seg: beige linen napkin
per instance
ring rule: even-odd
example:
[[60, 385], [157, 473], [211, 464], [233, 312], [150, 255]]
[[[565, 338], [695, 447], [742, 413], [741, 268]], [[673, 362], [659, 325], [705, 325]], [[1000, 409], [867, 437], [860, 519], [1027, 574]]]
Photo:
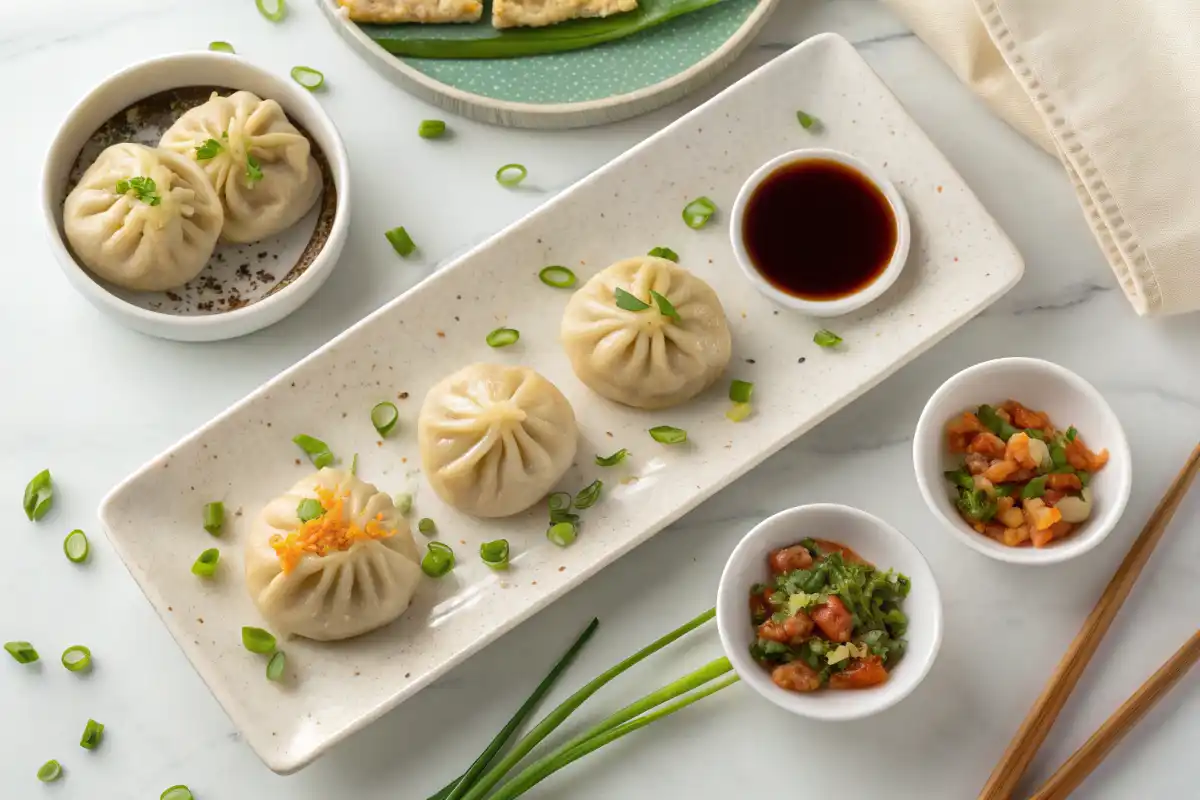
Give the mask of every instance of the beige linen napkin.
[[887, 0], [972, 89], [982, 96], [1001, 117], [1062, 160], [1099, 244], [1139, 314], [1172, 314], [1200, 309], [1200, 0]]

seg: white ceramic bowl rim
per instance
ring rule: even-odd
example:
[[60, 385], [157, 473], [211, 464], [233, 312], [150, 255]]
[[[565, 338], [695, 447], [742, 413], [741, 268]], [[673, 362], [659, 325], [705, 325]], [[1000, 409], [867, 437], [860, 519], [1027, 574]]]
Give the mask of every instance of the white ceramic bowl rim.
[[[41, 189], [43, 208], [52, 249], [64, 270], [75, 269], [86, 280], [71, 280], [72, 285], [119, 314], [139, 319], [157, 326], [169, 326], [197, 330], [230, 326], [248, 317], [271, 316], [275, 306], [289, 302], [290, 296], [304, 290], [309, 282], [323, 278], [320, 274], [331, 266], [325, 263], [338, 248], [329, 245], [344, 236], [349, 222], [348, 158], [341, 138], [332, 120], [310, 93], [297, 85], [293, 90], [282, 78], [238, 55], [209, 51], [198, 51], [157, 57], [136, 63], [113, 74], [87, 92], [72, 108], [56, 134], [45, 159]], [[192, 62], [197, 72], [202, 72], [206, 66], [230, 67], [259, 73], [279, 87], [285, 98], [272, 97], [287, 109], [302, 106], [310, 120], [318, 120], [323, 130], [313, 130], [310, 123], [305, 126], [311, 136], [320, 137], [319, 145], [333, 173], [332, 178], [338, 194], [332, 228], [322, 249], [300, 276], [283, 288], [250, 305], [218, 314], [187, 316], [158, 312], [136, 306], [110, 292], [78, 262], [65, 243], [60, 225], [64, 174], [60, 171], [65, 160], [68, 173], [80, 151], [72, 145], [70, 153], [64, 153], [70, 133], [80, 117], [109, 90], [140, 75], [155, 72], [165, 64], [185, 64]], [[122, 110], [115, 107], [107, 112], [108, 117]], [[148, 94], [182, 86], [155, 89]], [[95, 131], [87, 131], [84, 142]]]
[[[854, 311], [878, 299], [894, 284], [905, 267], [911, 244], [911, 221], [900, 193], [883, 172], [849, 153], [829, 148], [807, 148], [788, 152], [770, 160], [751, 174], [739, 191], [730, 216], [729, 233], [736, 259], [744, 274], [761, 293], [780, 304], [818, 316], [836, 316]], [[785, 293], [774, 286], [758, 271], [746, 249], [742, 234], [746, 207], [755, 190], [775, 171], [787, 165], [816, 160], [832, 161], [853, 169], [882, 193], [891, 207], [896, 223], [896, 241], [891, 258], [885, 268], [870, 284], [847, 296], [828, 300], [808, 300]]]

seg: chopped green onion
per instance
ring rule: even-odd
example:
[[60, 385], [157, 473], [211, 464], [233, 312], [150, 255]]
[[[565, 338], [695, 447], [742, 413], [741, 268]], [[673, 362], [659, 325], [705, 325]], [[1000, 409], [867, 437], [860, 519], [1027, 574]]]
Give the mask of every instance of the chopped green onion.
[[434, 535], [437, 529], [434, 521], [430, 518], [421, 518], [418, 522], [418, 531], [423, 534], [428, 535]]
[[496, 180], [502, 185], [508, 187], [514, 187], [522, 182], [527, 176], [527, 170], [523, 165], [514, 163], [512, 164], [507, 164], [498, 169], [495, 175]]
[[538, 275], [539, 279], [545, 284], [557, 288], [571, 288], [576, 284], [577, 278], [574, 272], [562, 265], [553, 265], [543, 268]]
[[80, 741], [80, 746], [90, 750], [94, 749], [100, 744], [105, 726], [91, 719], [89, 719], [85, 727], [85, 730]]
[[685, 430], [670, 426], [657, 426], [648, 430], [651, 437], [656, 441], [663, 444], [672, 445], [683, 443], [687, 441], [687, 434]]
[[555, 492], [548, 496], [547, 501], [549, 510], [551, 513], [567, 511], [571, 508], [573, 502], [573, 498], [571, 494], [566, 492]]
[[349, 471], [351, 475], [357, 475], [358, 457], [358, 453], [353, 453]]
[[494, 330], [487, 335], [486, 342], [490, 347], [497, 348], [508, 346], [517, 342], [520, 336], [519, 331], [515, 329], [502, 327]]
[[320, 469], [331, 465], [334, 461], [334, 457], [327, 444], [320, 440], [305, 434], [299, 434], [292, 439], [309, 457], [313, 465]]
[[454, 554], [450, 547], [440, 542], [432, 542], [427, 545], [427, 551], [421, 562], [421, 569], [427, 575], [434, 578], [442, 577], [452, 570], [455, 564]]
[[324, 85], [325, 77], [322, 72], [307, 66], [296, 66], [291, 69], [291, 77], [299, 84], [311, 92], [319, 89]]
[[242, 631], [242, 641], [244, 646], [248, 651], [258, 654], [270, 654], [274, 652], [276, 647], [276, 637], [266, 630], [257, 627], [243, 626]]
[[616, 306], [621, 309], [633, 312], [639, 312], [650, 308], [651, 306], [647, 303], [642, 301], [627, 291], [618, 287], [614, 293]]
[[701, 197], [688, 203], [683, 210], [682, 215], [683, 220], [688, 227], [696, 230], [703, 229], [717, 209], [715, 205], [708, 197]]
[[29, 642], [17, 641], [4, 643], [4, 649], [19, 663], [26, 664], [35, 662], [39, 660], [39, 655]]
[[418, 133], [421, 138], [434, 139], [442, 137], [446, 131], [446, 123], [442, 120], [422, 120], [419, 125], [418, 129]]
[[205, 505], [203, 513], [203, 528], [213, 536], [219, 536], [222, 530], [224, 518], [224, 511], [223, 502], [211, 502]]
[[53, 498], [53, 490], [51, 474], [48, 469], [37, 474], [27, 485], [24, 491], [23, 507], [27, 517], [30, 521], [40, 520], [47, 513], [51, 506]]
[[676, 321], [681, 321], [681, 317], [678, 312], [667, 298], [658, 292], [651, 290], [650, 293], [652, 298], [658, 307], [661, 314]]
[[245, 176], [248, 187], [252, 187], [257, 183], [264, 178], [260, 163], [256, 157], [252, 155], [247, 155]]
[[63, 545], [64, 552], [69, 561], [76, 563], [83, 563], [87, 558], [90, 550], [88, 540], [85, 533], [81, 530], [77, 529], [69, 533], [65, 539]]
[[1067, 467], [1069, 463], [1067, 457], [1065, 448], [1060, 445], [1054, 445], [1049, 448], [1052, 461], [1055, 468], [1060, 468]]
[[209, 43], [208, 50], [216, 52], [222, 52], [231, 54], [235, 54], [235, 49], [229, 42], [221, 41], [214, 41]]
[[480, 555], [483, 562], [492, 569], [497, 570], [508, 569], [510, 548], [508, 541], [503, 539], [482, 543], [480, 547]]
[[595, 458], [595, 462], [598, 466], [607, 467], [615, 466], [623, 461], [629, 453], [624, 447], [606, 458], [598, 455]]
[[750, 402], [754, 386], [753, 382], [749, 382], [735, 379], [731, 381], [729, 392], [729, 399], [736, 403], [746, 403]]
[[285, 0], [254, 0], [261, 15], [270, 21], [275, 22], [281, 21], [285, 16], [287, 10]]
[[821, 329], [816, 332], [813, 337], [813, 342], [823, 348], [833, 348], [843, 342], [843, 339], [835, 333], [826, 329]]
[[1030, 499], [1042, 497], [1045, 493], [1048, 476], [1043, 475], [1035, 478], [1029, 481], [1022, 490], [1021, 495], [1021, 499]]
[[215, 139], [209, 138], [203, 143], [195, 147], [196, 155], [196, 160], [209, 160], [217, 156], [223, 149], [222, 143]]
[[155, 181], [148, 177], [138, 176], [116, 182], [116, 194], [123, 195], [132, 191], [136, 199], [151, 206], [158, 206], [161, 202], [161, 197], [158, 193]]
[[557, 522], [549, 527], [546, 535], [549, 540], [560, 547], [564, 547], [568, 546], [574, 542], [577, 535], [576, 526], [571, 522]]
[[386, 437], [394, 428], [398, 420], [398, 409], [394, 404], [388, 401], [384, 401], [373, 407], [370, 413], [370, 418], [373, 426], [381, 437]]
[[212, 577], [215, 573], [219, 562], [220, 554], [219, 549], [215, 548], [210, 548], [203, 551], [197, 558], [191, 568], [191, 572], [198, 577], [207, 578]]
[[49, 760], [38, 769], [37, 774], [37, 779], [44, 783], [54, 782], [60, 778], [62, 774], [62, 769], [60, 764], [55, 760]]
[[581, 510], [589, 508], [595, 504], [599, 499], [603, 484], [601, 480], [596, 480], [578, 493], [574, 499], [574, 507]]
[[1065, 435], [1067, 442], [1073, 442], [1077, 438], [1078, 434], [1077, 430], [1074, 426], [1070, 426], [1066, 432]]
[[816, 127], [819, 127], [821, 123], [819, 119], [810, 115], [802, 110], [797, 110], [796, 114], [799, 124], [806, 130], [810, 130]]
[[66, 649], [61, 656], [61, 663], [68, 671], [77, 672], [83, 671], [89, 668], [91, 664], [92, 657], [90, 649], [85, 646], [79, 645], [75, 645]]
[[567, 510], [550, 511], [549, 520], [550, 524], [557, 524], [563, 522], [568, 522], [576, 525], [580, 520], [580, 516]]
[[312, 498], [305, 498], [297, 505], [297, 516], [302, 523], [307, 522], [320, 517], [325, 513], [325, 509], [319, 500]]
[[404, 227], [401, 226], [385, 232], [385, 236], [392, 246], [396, 253], [403, 257], [407, 257], [416, 251], [416, 245]]
[[411, 512], [413, 505], [413, 496], [409, 493], [399, 493], [394, 496], [393, 501], [394, 506], [402, 516], [406, 516]]
[[277, 682], [282, 679], [286, 664], [286, 658], [283, 651], [276, 651], [269, 660], [266, 669], [266, 676], [269, 681]]
[[726, 414], [727, 419], [733, 422], [740, 422], [744, 420], [751, 414], [752, 408], [751, 403], [739, 402], [733, 404]]
[[676, 252], [669, 248], [661, 246], [656, 246], [648, 252], [649, 256], [662, 258], [677, 262], [679, 261], [679, 257]]
[[176, 785], [165, 790], [160, 796], [160, 800], [195, 800], [194, 796], [186, 785]]

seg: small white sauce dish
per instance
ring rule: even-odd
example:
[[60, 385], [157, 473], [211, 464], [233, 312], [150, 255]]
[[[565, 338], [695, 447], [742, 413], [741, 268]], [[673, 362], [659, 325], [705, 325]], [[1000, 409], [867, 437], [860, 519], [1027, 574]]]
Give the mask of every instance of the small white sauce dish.
[[[931, 396], [918, 421], [914, 439], [913, 457], [918, 486], [929, 508], [956, 540], [993, 559], [1018, 564], [1049, 564], [1067, 561], [1093, 549], [1111, 533], [1124, 511], [1131, 492], [1131, 457], [1124, 429], [1111, 407], [1091, 384], [1073, 372], [1057, 364], [1033, 358], [1003, 358], [977, 364], [950, 378]], [[950, 420], [983, 404], [996, 405], [1011, 398], [1030, 409], [1046, 412], [1054, 425], [1062, 427], [1074, 426], [1092, 450], [1108, 449], [1110, 457], [1106, 466], [1092, 475], [1089, 485], [1093, 495], [1092, 515], [1068, 536], [1040, 548], [1029, 546], [1009, 547], [974, 530], [956, 511], [954, 490], [943, 474], [960, 466], [963, 456], [949, 452], [944, 428]]]
[[[838, 504], [814, 504], [787, 509], [768, 518], [749, 531], [732, 552], [720, 579], [717, 600], [717, 621], [722, 644], [737, 673], [748, 686], [774, 704], [797, 715], [824, 721], [860, 719], [883, 711], [909, 695], [928, 673], [940, 648], [943, 628], [943, 613], [938, 587], [928, 563], [913, 543], [899, 531], [868, 512]], [[880, 569], [893, 569], [911, 578], [911, 590], [902, 607], [909, 619], [907, 651], [894, 667], [885, 683], [868, 689], [846, 690], [823, 689], [809, 693], [792, 692], [775, 686], [768, 671], [753, 660], [748, 649], [757, 637], [750, 617], [749, 598], [752, 585], [769, 582], [768, 555], [774, 549], [795, 544], [807, 537], [827, 539], [847, 546]]]
[[[758, 291], [776, 303], [814, 317], [836, 317], [856, 311], [882, 296], [898, 279], [907, 261], [911, 242], [911, 224], [905, 205], [897, 189], [882, 171], [847, 153], [827, 148], [808, 148], [785, 153], [761, 166], [745, 181], [736, 198], [730, 218], [730, 237], [736, 259], [743, 272]], [[744, 225], [747, 208], [757, 189], [778, 170], [801, 162], [833, 162], [855, 172], [880, 192], [889, 204], [896, 227], [896, 238], [891, 257], [884, 268], [871, 282], [847, 295], [829, 299], [806, 299], [785, 292], [773, 285], [756, 267], [744, 240]]]
[[[109, 77], [75, 105], [60, 128], [47, 154], [40, 191], [51, 249], [72, 286], [101, 311], [125, 325], [146, 334], [181, 341], [213, 341], [245, 335], [279, 321], [307, 301], [325, 281], [340, 256], [349, 228], [349, 171], [346, 151], [335, 125], [310, 92], [289, 79], [280, 77], [235, 55], [213, 52], [190, 52], [159, 57], [133, 65]], [[271, 241], [247, 245], [230, 255], [245, 263], [237, 280], [259, 291], [253, 296], [235, 292], [228, 295], [228, 306], [222, 309], [168, 293], [131, 293], [103, 282], [82, 266], [70, 250], [63, 232], [63, 205], [74, 163], [105, 127], [122, 112], [161, 93], [191, 87], [218, 87], [229, 90], [245, 90], [279, 103], [290, 120], [306, 133], [324, 158], [326, 186], [336, 190], [336, 202], [324, 209], [325, 196], [307, 218], [306, 230], [285, 232]], [[268, 261], [255, 263], [253, 252], [258, 254]], [[182, 310], [185, 301], [192, 307]]]

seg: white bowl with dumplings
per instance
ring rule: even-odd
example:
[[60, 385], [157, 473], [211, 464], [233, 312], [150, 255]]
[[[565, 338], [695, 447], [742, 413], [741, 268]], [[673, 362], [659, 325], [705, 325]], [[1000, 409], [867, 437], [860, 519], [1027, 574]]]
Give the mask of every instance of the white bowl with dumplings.
[[349, 172], [346, 151], [335, 125], [308, 89], [230, 54], [197, 51], [151, 59], [117, 72], [86, 95], [70, 112], [51, 145], [43, 171], [42, 200], [51, 248], [71, 285], [101, 311], [129, 327], [150, 335], [182, 341], [213, 341], [245, 335], [279, 321], [307, 301], [325, 281], [339, 258], [349, 227]]

